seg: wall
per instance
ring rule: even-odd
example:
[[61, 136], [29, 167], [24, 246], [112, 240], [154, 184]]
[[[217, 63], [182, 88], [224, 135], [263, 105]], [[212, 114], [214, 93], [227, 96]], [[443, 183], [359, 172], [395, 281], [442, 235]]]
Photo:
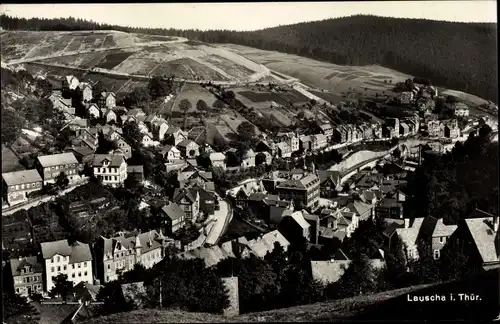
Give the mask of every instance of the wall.
[[224, 315], [229, 317], [231, 316], [235, 316], [239, 315], [239, 296], [238, 277], [229, 277], [225, 278], [222, 278], [223, 283], [224, 285], [228, 290], [229, 303], [230, 303], [229, 307], [224, 310]]
[[341, 172], [350, 168], [358, 164], [371, 159], [381, 157], [387, 154], [389, 152], [387, 151], [376, 152], [364, 150], [360, 151], [354, 153], [344, 160], [339, 163], [332, 166], [329, 170], [334, 171], [339, 171]]

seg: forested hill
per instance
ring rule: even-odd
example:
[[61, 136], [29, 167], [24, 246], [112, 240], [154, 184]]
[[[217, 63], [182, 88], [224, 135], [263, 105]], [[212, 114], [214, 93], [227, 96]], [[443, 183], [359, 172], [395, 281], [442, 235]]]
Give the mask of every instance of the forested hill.
[[461, 23], [425, 20], [403, 19], [372, 16], [356, 16], [290, 25], [249, 32], [242, 32], [222, 30], [202, 31], [196, 30], [148, 29], [106, 25], [76, 19], [32, 19], [28, 20], [8, 17], [3, 15], [0, 20], [3, 29], [45, 30], [112, 29], [131, 32], [177, 36], [212, 43], [231, 43], [294, 54], [344, 65], [358, 65], [379, 64], [411, 75], [428, 77], [437, 85], [470, 93], [497, 102], [497, 87], [498, 83], [497, 70], [496, 23]]

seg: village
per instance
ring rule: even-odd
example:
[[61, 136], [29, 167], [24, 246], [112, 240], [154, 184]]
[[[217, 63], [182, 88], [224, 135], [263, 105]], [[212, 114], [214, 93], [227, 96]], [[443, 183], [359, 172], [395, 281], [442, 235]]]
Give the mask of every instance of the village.
[[[360, 222], [372, 219], [382, 219], [387, 223], [386, 242], [370, 258], [375, 267], [382, 267], [394, 236], [399, 236], [404, 243], [408, 259], [418, 259], [417, 239], [427, 240], [435, 260], [446, 245], [470, 239], [477, 246], [478, 260], [485, 269], [499, 266], [499, 259], [492, 254], [498, 231], [498, 217], [479, 210], [458, 225], [445, 225], [442, 219], [423, 215], [409, 219], [403, 209], [407, 174], [413, 172], [429, 154], [441, 154], [451, 150], [457, 141], [465, 141], [471, 134], [478, 134], [482, 125], [487, 125], [496, 132], [498, 126], [491, 118], [470, 116], [468, 107], [464, 103], [447, 101], [439, 113], [435, 113], [435, 101], [447, 99], [439, 96], [435, 87], [423, 86], [402, 93], [395, 100], [402, 108], [413, 110], [410, 115], [403, 117], [386, 117], [375, 104], [362, 109], [383, 118], [383, 122], [369, 122], [335, 125], [327, 118], [335, 105], [311, 100], [301, 117], [308, 131], [301, 129], [267, 133], [252, 123], [252, 117], [238, 124], [194, 126], [188, 129], [160, 114], [146, 113], [143, 109], [118, 106], [115, 93], [93, 90], [93, 85], [70, 75], [63, 78], [60, 89], [53, 88], [48, 98], [64, 120], [60, 133], [64, 133], [66, 147], [58, 148], [49, 142], [49, 152], [31, 156], [34, 160], [30, 169], [2, 173], [4, 191], [2, 198], [3, 235], [2, 248], [10, 257], [3, 262], [9, 270], [15, 293], [28, 297], [39, 294], [48, 299], [57, 277], [63, 273], [78, 292], [89, 291], [93, 297], [101, 286], [114, 280], [138, 264], [150, 269], [172, 251], [181, 259], [201, 258], [209, 268], [228, 258], [265, 257], [278, 243], [285, 251], [292, 243], [304, 240], [310, 245], [328, 250], [325, 258], [311, 261], [312, 277], [326, 284], [337, 282], [350, 263], [349, 255], [337, 248], [356, 231]], [[97, 219], [126, 205], [129, 201], [117, 201], [122, 188], [136, 194], [138, 204], [132, 213], [146, 214], [144, 224], [130, 224], [132, 229], [120, 228], [105, 235], [99, 232]], [[95, 240], [86, 242], [70, 239], [49, 205], [63, 197], [70, 197], [65, 212], [82, 228], [86, 226], [97, 232]], [[206, 88], [231, 107], [235, 96], [230, 90], [208, 84]], [[23, 132], [37, 141], [47, 135], [39, 125]], [[230, 148], [224, 128], [233, 128], [238, 146]], [[251, 229], [252, 235], [243, 234], [231, 228], [236, 220]], [[80, 98], [84, 111], [75, 108], [74, 97]], [[237, 112], [246, 117], [252, 113], [238, 107]], [[439, 118], [439, 114], [449, 114], [449, 119]], [[317, 109], [324, 109], [325, 114], [313, 113]], [[38, 210], [44, 210], [47, 214], [37, 215]], [[92, 190], [104, 186], [107, 191]], [[175, 100], [171, 94], [164, 101]], [[145, 188], [137, 194], [138, 187]]]

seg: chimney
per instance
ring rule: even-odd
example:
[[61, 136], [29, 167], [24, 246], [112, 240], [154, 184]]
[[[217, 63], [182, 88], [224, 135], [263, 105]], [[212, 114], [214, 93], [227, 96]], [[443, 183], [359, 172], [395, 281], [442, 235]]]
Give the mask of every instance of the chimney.
[[410, 228], [410, 220], [409, 218], [405, 218], [404, 221], [404, 228]]
[[493, 228], [495, 233], [499, 232], [498, 231], [499, 225], [499, 218], [498, 216], [494, 216], [493, 219]]

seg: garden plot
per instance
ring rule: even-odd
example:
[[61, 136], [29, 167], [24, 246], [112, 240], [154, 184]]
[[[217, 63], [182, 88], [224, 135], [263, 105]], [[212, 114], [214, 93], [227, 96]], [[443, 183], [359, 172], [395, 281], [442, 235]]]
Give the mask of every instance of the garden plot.
[[82, 42], [80, 47], [79, 50], [86, 50], [93, 49], [101, 47], [106, 36], [105, 34], [91, 34], [87, 36], [86, 36]]
[[211, 92], [197, 84], [186, 84], [183, 88], [182, 92], [178, 94], [177, 98], [175, 100], [175, 104], [172, 108], [172, 111], [182, 111], [179, 109], [179, 105], [182, 100], [187, 99], [191, 104], [191, 109], [187, 112], [196, 112], [198, 111], [196, 107], [198, 101], [201, 100], [205, 101], [210, 110], [213, 104], [216, 100], [216, 98]]

